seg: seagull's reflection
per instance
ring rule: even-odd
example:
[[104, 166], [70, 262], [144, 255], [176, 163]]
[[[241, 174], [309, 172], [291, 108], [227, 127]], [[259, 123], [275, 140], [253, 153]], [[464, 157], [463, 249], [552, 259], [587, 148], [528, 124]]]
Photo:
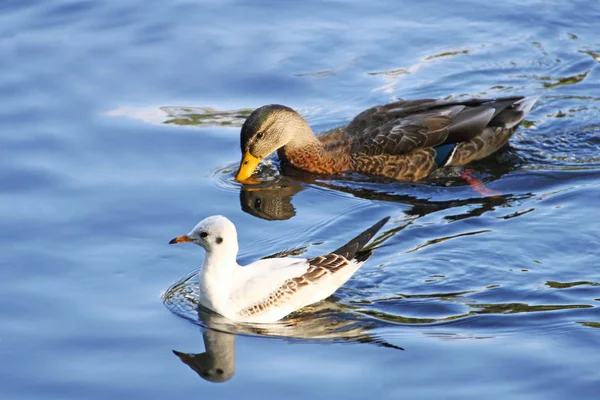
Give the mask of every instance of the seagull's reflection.
[[387, 342], [370, 334], [369, 331], [377, 327], [377, 323], [357, 316], [336, 302], [334, 298], [330, 298], [298, 311], [282, 321], [272, 324], [258, 324], [236, 323], [200, 306], [198, 310], [199, 321], [204, 330], [203, 337], [205, 352], [201, 353], [185, 353], [173, 350], [176, 355], [202, 378], [211, 382], [224, 382], [232, 378], [235, 372], [235, 339], [237, 335], [258, 336], [291, 340], [311, 340], [350, 341], [374, 344], [380, 346], [400, 350], [404, 349]]
[[180, 360], [186, 364], [205, 380], [218, 383], [227, 381], [234, 375], [235, 369], [235, 335], [211, 330], [207, 329], [203, 334], [205, 352], [196, 354], [192, 353], [184, 353], [174, 350], [173, 353], [178, 356]]

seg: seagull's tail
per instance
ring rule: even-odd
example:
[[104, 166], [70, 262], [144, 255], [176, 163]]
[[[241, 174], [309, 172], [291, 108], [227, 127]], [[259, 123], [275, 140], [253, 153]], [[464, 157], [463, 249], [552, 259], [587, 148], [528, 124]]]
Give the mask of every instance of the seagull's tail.
[[386, 224], [390, 217], [384, 218], [357, 236], [341, 247], [331, 253], [343, 256], [348, 260], [352, 260], [353, 259], [360, 262], [365, 261], [370, 257], [372, 251], [361, 251], [365, 246], [382, 227]]

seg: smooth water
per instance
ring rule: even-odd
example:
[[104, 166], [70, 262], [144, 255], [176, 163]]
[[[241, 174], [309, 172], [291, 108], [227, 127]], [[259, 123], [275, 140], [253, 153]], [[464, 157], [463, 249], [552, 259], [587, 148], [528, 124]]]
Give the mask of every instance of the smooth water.
[[[600, 391], [600, 229], [598, 207], [600, 195], [600, 4], [595, 1], [416, 2], [302, 1], [208, 1], [130, 2], [0, 0], [0, 319], [0, 399], [300, 398], [595, 399]], [[472, 174], [501, 194], [485, 198], [457, 177], [417, 184], [322, 180], [281, 176], [275, 159], [260, 170], [264, 185], [244, 189], [232, 179], [239, 157], [239, 127], [249, 109], [274, 102], [297, 108], [319, 132], [346, 123], [362, 109], [399, 98], [498, 96], [532, 94], [541, 98], [506, 150], [472, 167]], [[212, 314], [196, 313], [193, 275], [202, 259], [201, 248], [166, 245], [172, 237], [188, 232], [201, 218], [218, 213], [226, 215], [238, 225], [242, 263], [287, 249], [309, 256], [332, 250], [385, 215], [393, 217], [378, 239], [382, 243], [370, 260], [334, 297], [271, 327], [236, 326]]]

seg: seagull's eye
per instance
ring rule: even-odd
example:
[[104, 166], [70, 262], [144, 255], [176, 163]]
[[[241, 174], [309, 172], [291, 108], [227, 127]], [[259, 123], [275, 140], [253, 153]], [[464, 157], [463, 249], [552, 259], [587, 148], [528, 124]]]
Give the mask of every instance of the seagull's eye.
[[264, 135], [264, 132], [258, 132], [256, 136], [257, 138], [258, 139], [262, 139]]
[[200, 234], [200, 237], [204, 239], [205, 238], [208, 236], [208, 233], [204, 231], [203, 230]]

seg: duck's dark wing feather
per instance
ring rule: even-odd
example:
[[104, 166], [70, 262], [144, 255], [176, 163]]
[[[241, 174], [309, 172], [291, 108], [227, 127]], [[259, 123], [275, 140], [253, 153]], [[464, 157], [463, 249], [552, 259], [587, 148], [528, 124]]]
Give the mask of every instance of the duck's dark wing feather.
[[481, 133], [485, 127], [499, 125], [516, 119], [508, 112], [504, 112], [524, 97], [512, 97], [495, 99], [475, 99], [453, 102], [427, 99], [423, 100], [405, 100], [370, 108], [357, 116], [346, 128], [347, 135], [352, 138], [351, 153], [361, 153], [367, 155], [378, 155], [382, 154], [399, 155], [408, 153], [418, 148], [434, 147], [442, 144], [468, 141]]
[[442, 143], [447, 139], [452, 118], [448, 113], [434, 112], [426, 112], [391, 121], [381, 125], [370, 125], [352, 137], [351, 152], [372, 156], [383, 154], [398, 155], [404, 154], [423, 147], [433, 147]]

